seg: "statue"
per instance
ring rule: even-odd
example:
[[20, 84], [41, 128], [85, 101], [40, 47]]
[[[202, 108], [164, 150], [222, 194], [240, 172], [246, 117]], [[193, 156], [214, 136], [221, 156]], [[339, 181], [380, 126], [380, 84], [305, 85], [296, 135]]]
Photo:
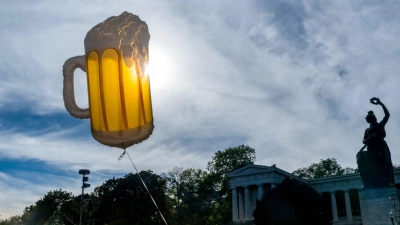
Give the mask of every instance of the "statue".
[[[394, 182], [393, 169], [389, 147], [384, 139], [386, 137], [385, 126], [390, 116], [389, 112], [385, 106], [380, 100], [379, 98], [374, 97], [370, 99], [370, 103], [377, 105], [381, 105], [385, 115], [381, 122], [378, 123], [373, 111], [369, 111], [365, 119], [371, 125], [365, 131], [363, 142], [364, 146], [357, 154], [357, 163], [363, 185], [363, 189], [379, 188], [390, 187], [394, 186]], [[366, 147], [368, 151], [363, 151]]]

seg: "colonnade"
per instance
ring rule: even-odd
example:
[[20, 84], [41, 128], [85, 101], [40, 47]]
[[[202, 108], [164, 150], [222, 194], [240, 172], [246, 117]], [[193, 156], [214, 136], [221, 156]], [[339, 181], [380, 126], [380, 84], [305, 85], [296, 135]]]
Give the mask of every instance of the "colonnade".
[[[347, 221], [349, 221], [349, 222], [353, 221], [353, 209], [351, 204], [349, 190], [342, 190], [344, 193], [344, 203]], [[331, 202], [332, 214], [333, 222], [335, 222], [339, 221], [339, 219], [336, 195], [337, 191], [331, 191], [330, 194], [331, 198]]]
[[273, 188], [276, 186], [273, 184], [268, 185], [260, 184], [255, 185], [251, 185], [243, 186], [232, 188], [232, 211], [233, 221], [237, 221], [252, 220], [254, 219], [252, 215], [253, 212], [256, 207], [256, 199], [261, 200], [264, 193], [264, 186], [271, 187], [269, 188]]
[[[232, 188], [232, 211], [233, 221], [237, 221], [254, 220], [252, 214], [256, 206], [256, 199], [260, 200], [263, 195], [265, 190], [269, 190], [274, 188], [276, 186], [273, 184], [266, 185], [262, 184], [255, 185], [251, 185], [236, 187]], [[338, 203], [336, 195], [339, 191], [344, 191], [344, 203], [347, 221], [353, 221], [353, 212], [350, 197], [349, 190], [329, 191], [330, 195], [331, 205], [333, 222], [339, 221], [338, 207]], [[341, 200], [341, 204], [343, 207], [343, 203]]]

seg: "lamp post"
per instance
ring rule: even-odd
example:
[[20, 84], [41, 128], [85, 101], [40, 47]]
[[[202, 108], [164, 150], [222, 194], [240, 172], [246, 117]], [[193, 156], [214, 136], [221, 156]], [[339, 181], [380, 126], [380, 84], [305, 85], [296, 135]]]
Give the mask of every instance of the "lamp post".
[[79, 225], [83, 224], [82, 223], [82, 216], [83, 206], [83, 202], [84, 188], [90, 187], [90, 184], [86, 183], [89, 179], [90, 178], [85, 176], [89, 174], [90, 174], [90, 170], [86, 169], [81, 169], [80, 171], [79, 169], [79, 174], [83, 175], [82, 182], [82, 193], [81, 198], [80, 215], [80, 220]]

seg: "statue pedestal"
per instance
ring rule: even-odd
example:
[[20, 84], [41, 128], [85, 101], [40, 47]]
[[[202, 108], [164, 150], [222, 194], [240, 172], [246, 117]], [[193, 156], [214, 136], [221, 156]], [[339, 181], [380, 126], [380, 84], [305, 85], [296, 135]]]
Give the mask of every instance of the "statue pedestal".
[[394, 200], [388, 198], [395, 198], [397, 209], [395, 213], [396, 217], [398, 215], [398, 211], [400, 208], [400, 204], [399, 199], [400, 195], [400, 191], [393, 187], [384, 188], [361, 190], [359, 191], [360, 207], [363, 225], [392, 225], [390, 212], [392, 208], [392, 204]]

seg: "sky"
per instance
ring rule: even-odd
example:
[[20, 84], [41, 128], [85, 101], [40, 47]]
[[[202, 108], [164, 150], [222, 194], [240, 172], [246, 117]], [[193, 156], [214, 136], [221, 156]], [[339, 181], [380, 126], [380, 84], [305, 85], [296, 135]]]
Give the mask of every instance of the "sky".
[[[122, 149], [104, 146], [93, 139], [90, 132], [90, 121], [73, 118], [65, 109], [62, 95], [63, 83], [62, 66], [68, 58], [84, 54], [84, 37], [92, 27], [112, 16], [128, 11], [138, 16], [147, 23], [151, 37], [149, 47], [149, 71], [155, 128], [148, 140], [127, 149], [138, 170], [151, 170], [158, 174], [165, 173], [175, 167], [204, 169], [216, 151], [244, 144], [256, 148], [256, 165], [274, 165], [289, 172], [327, 158], [335, 158], [344, 167], [357, 168], [355, 155], [362, 146], [363, 131], [368, 127], [364, 116], [372, 109], [379, 120], [383, 118], [382, 107], [368, 103], [371, 97], [379, 97], [391, 114], [386, 130], [386, 140], [391, 150], [393, 164], [400, 164], [400, 126], [400, 102], [398, 98], [400, 91], [400, 43], [397, 39], [400, 35], [400, 3], [396, 1], [345, 0], [329, 1], [307, 0], [190, 1], [180, 0], [151, 1], [119, 0], [113, 1], [99, 0], [95, 2], [73, 0], [59, 1], [0, 0], [0, 104], [0, 220], [22, 213], [25, 207], [33, 204], [50, 190], [63, 189], [76, 195], [80, 194], [81, 178], [78, 169], [90, 169], [89, 187], [84, 192], [91, 192], [105, 181], [135, 171], [128, 157], [118, 161]], [[77, 103], [82, 109], [88, 107], [86, 74], [78, 69], [75, 73], [75, 95]]]

